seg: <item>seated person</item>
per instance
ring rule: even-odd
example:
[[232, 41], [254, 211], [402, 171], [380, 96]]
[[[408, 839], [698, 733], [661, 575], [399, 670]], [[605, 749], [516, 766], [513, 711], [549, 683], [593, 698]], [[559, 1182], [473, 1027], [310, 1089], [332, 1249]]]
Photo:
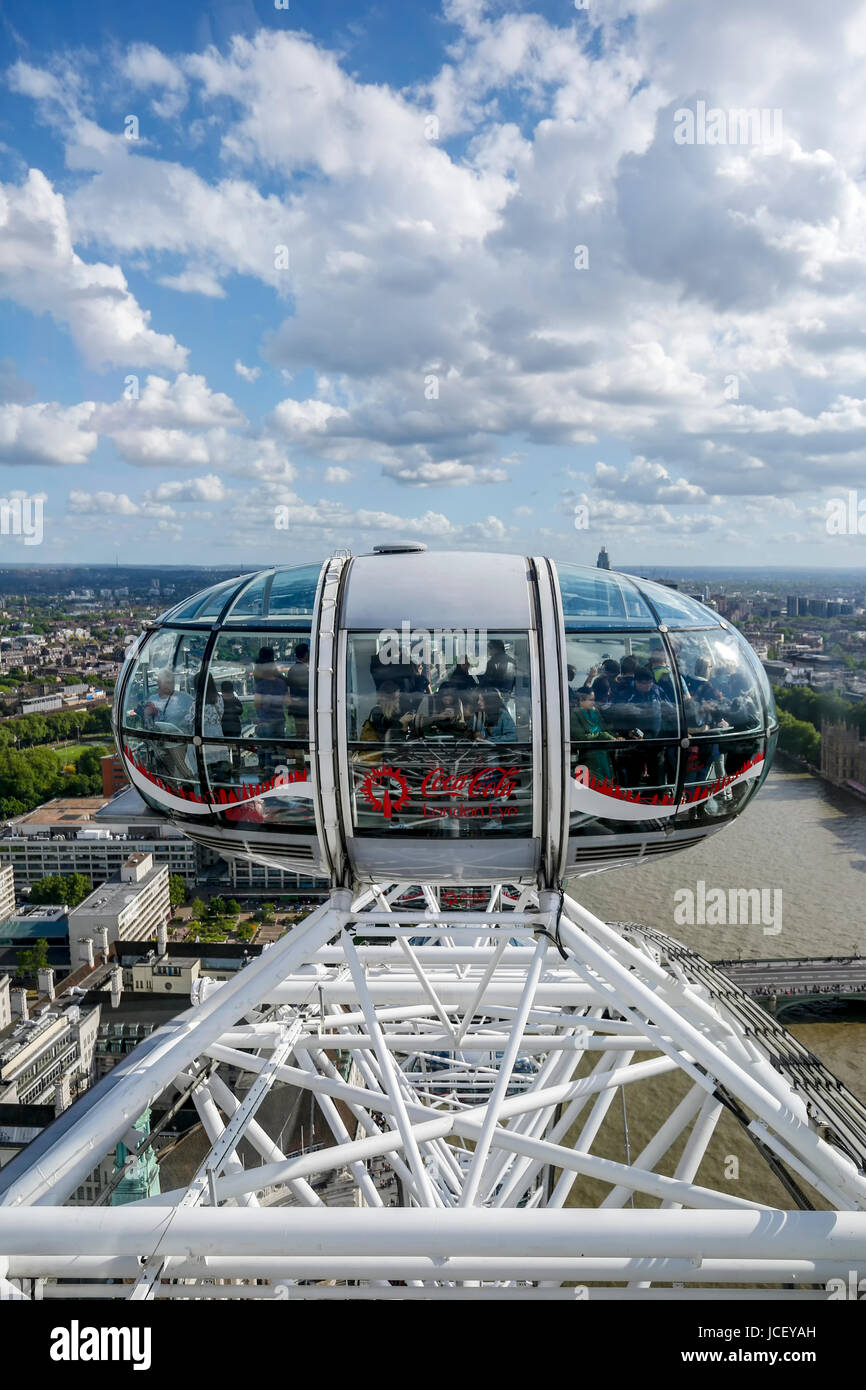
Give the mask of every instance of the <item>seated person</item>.
[[403, 711], [400, 691], [397, 682], [392, 678], [385, 678], [379, 688], [379, 698], [365, 721], [360, 734], [360, 741], [365, 742], [385, 743], [404, 740], [408, 736], [415, 717], [412, 711]]
[[447, 674], [440, 687], [441, 689], [447, 686], [460, 691], [477, 689], [479, 682], [470, 672], [470, 660], [467, 654], [458, 659], [451, 672]]
[[710, 680], [712, 669], [711, 664], [708, 659], [702, 657], [695, 660], [695, 675], [685, 677], [686, 685], [690, 695], [697, 701], [717, 700], [720, 698], [720, 692]]
[[415, 732], [422, 737], [463, 737], [469, 732], [462, 702], [457, 691], [447, 685], [436, 694], [425, 698], [415, 718]]
[[577, 675], [577, 670], [575, 666], [569, 664], [566, 668], [567, 678], [567, 685], [569, 708], [577, 703], [577, 697], [576, 690], [573, 684]]
[[[599, 675], [592, 681], [591, 688], [595, 697], [595, 709], [601, 711], [608, 711], [614, 702], [614, 689], [607, 675]], [[575, 692], [575, 703], [577, 703], [577, 692]]]
[[164, 669], [157, 674], [157, 691], [150, 696], [143, 709], [143, 723], [145, 728], [153, 728], [160, 724], [173, 724], [179, 730], [184, 730], [187, 713], [193, 705], [192, 697], [188, 694], [176, 691], [175, 673], [170, 669]]
[[[577, 690], [577, 703], [571, 708], [570, 733], [572, 745], [593, 742], [616, 742], [615, 736], [606, 729], [602, 717], [595, 706], [595, 694], [592, 688], [584, 686]], [[578, 755], [594, 775], [604, 781], [611, 781], [613, 777], [612, 763], [608, 753], [601, 749], [588, 750], [580, 748]]]
[[760, 726], [761, 718], [750, 681], [744, 671], [736, 671], [730, 677], [728, 685], [728, 699], [723, 711], [727, 722], [732, 729], [740, 731], [753, 729]]
[[502, 743], [517, 742], [517, 730], [514, 722], [499, 691], [494, 689], [480, 689], [475, 696], [474, 703], [475, 708], [468, 725], [469, 731], [474, 739]]

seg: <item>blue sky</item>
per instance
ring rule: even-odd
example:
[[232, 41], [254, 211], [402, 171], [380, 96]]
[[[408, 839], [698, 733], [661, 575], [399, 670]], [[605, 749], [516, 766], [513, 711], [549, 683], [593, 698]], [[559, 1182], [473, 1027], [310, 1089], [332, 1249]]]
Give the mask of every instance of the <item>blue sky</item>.
[[[855, 491], [866, 509], [863, 293], [866, 4], [840, 0], [830, 27], [806, 0], [733, 1], [710, 18], [687, 0], [392, 3], [270, 4], [257, 0], [198, 5], [10, 1], [0, 19], [0, 495], [44, 498], [44, 544], [0, 535], [0, 556], [42, 563], [105, 560], [234, 564], [308, 559], [406, 536], [440, 548], [492, 547], [592, 562], [602, 542], [620, 564], [862, 564], [866, 536], [827, 534], [827, 501]], [[713, 141], [678, 142], [676, 113], [704, 101], [724, 117]], [[781, 136], [729, 120], [733, 108], [781, 113]]]

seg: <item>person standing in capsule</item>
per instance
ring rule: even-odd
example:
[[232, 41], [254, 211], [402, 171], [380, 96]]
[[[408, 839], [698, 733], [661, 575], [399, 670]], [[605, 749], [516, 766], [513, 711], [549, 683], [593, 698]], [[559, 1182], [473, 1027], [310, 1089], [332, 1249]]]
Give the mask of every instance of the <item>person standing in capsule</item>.
[[[285, 738], [285, 717], [289, 696], [289, 687], [285, 678], [276, 667], [273, 648], [268, 646], [260, 648], [253, 671], [253, 690], [256, 721], [255, 730], [258, 740], [276, 740]], [[279, 750], [264, 745], [259, 750], [259, 760], [263, 773], [268, 775], [279, 760]]]

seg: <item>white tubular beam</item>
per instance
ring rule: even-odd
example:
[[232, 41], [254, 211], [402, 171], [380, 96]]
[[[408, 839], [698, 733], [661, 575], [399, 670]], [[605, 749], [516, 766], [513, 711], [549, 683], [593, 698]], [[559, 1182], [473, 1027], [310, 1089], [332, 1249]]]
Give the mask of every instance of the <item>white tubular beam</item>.
[[160, 1245], [163, 1256], [236, 1256], [318, 1255], [322, 1249], [352, 1255], [521, 1257], [526, 1256], [635, 1256], [742, 1259], [744, 1249], [772, 1249], [774, 1259], [851, 1260], [855, 1268], [866, 1259], [866, 1213], [750, 1210], [703, 1211], [651, 1210], [519, 1210], [416, 1208], [407, 1209], [187, 1208], [130, 1205], [116, 1208], [10, 1208], [0, 1211], [0, 1246], [7, 1255], [136, 1255]]
[[[581, 1053], [555, 1051], [548, 1054], [531, 1086], [523, 1093], [529, 1097], [551, 1085], [570, 1080], [580, 1062]], [[542, 1106], [533, 1111], [528, 1111], [509, 1120], [506, 1126], [508, 1130], [538, 1138], [543, 1136], [556, 1110], [556, 1106]], [[527, 1160], [500, 1147], [495, 1161], [492, 1154], [486, 1169], [484, 1181], [487, 1202], [503, 1182], [508, 1172]]]
[[36, 1203], [59, 1206], [83, 1181], [143, 1110], [216, 1038], [259, 1004], [264, 993], [300, 965], [339, 929], [351, 904], [351, 895], [341, 889], [299, 925], [209, 997], [200, 1007], [187, 1011], [161, 1027], [37, 1139], [0, 1176], [0, 1206]]
[[[572, 1150], [540, 1140], [531, 1139], [504, 1129], [497, 1129], [492, 1136], [493, 1144], [565, 1169], [608, 1183], [619, 1183], [631, 1190], [638, 1191], [663, 1198], [669, 1196], [689, 1207], [703, 1209], [758, 1209], [769, 1212], [774, 1209], [720, 1192], [679, 1182], [673, 1178], [663, 1177], [648, 1170]], [[481, 1133], [481, 1124], [458, 1116], [454, 1122], [454, 1132], [471, 1138]]]
[[[570, 1101], [579, 1096], [593, 1095], [608, 1088], [639, 1081], [675, 1069], [676, 1063], [671, 1057], [661, 1056], [643, 1062], [616, 1066], [613, 1070], [602, 1071], [597, 1069], [588, 1077], [552, 1086], [531, 1095], [517, 1094], [503, 1100], [500, 1113], [502, 1118], [544, 1105], [551, 1106]], [[396, 1105], [388, 1093], [358, 1087], [326, 1077], [315, 1077], [299, 1068], [282, 1065], [277, 1070], [277, 1077], [291, 1084], [396, 1115]], [[264, 1067], [267, 1060], [214, 1045], [206, 1050], [213, 1057], [255, 1071]], [[406, 1107], [413, 1118], [423, 1120], [431, 1117], [431, 1109], [410, 1103]], [[362, 1053], [356, 1060], [363, 1071], [364, 1059]]]
[[[308, 1002], [311, 987], [320, 988], [327, 1005], [356, 1005], [357, 997], [350, 981], [303, 975], [289, 980], [266, 992], [262, 1002], [272, 1005], [298, 1005]], [[591, 984], [575, 980], [559, 982], [542, 981], [538, 986], [536, 1000], [538, 1006], [554, 1010], [599, 1003], [599, 991]], [[409, 975], [394, 978], [375, 974], [368, 980], [368, 993], [376, 1005], [381, 1003], [410, 1005], [426, 1002], [427, 996], [417, 979]], [[462, 980], [441, 973], [432, 976], [440, 1002], [448, 1009], [464, 1011], [475, 996], [476, 986], [472, 980]], [[492, 980], [485, 995], [485, 1006], [489, 1010], [519, 1006], [523, 980], [516, 977], [512, 982], [506, 978]], [[213, 997], [228, 987], [224, 985]]]
[[[217, 1181], [217, 1195], [222, 1199], [237, 1195], [242, 1191], [288, 1183], [294, 1178], [311, 1176], [342, 1167], [365, 1162], [373, 1157], [385, 1155], [402, 1146], [402, 1139], [398, 1130], [385, 1130], [376, 1136], [344, 1141], [334, 1146], [286, 1160], [282, 1163], [267, 1164], [239, 1175], [226, 1176]], [[415, 1126], [416, 1139], [420, 1142], [449, 1134], [452, 1124], [452, 1117], [448, 1115]], [[382, 1206], [377, 1193], [377, 1201], [371, 1205]]]
[[[416, 1284], [412, 1287], [382, 1286], [347, 1287], [318, 1284], [293, 1285], [271, 1292], [267, 1286], [205, 1286], [196, 1291], [195, 1286], [177, 1286], [169, 1284], [161, 1287], [160, 1298], [187, 1299], [192, 1297], [227, 1301], [232, 1300], [336, 1302], [362, 1301], [475, 1302], [576, 1302], [583, 1298], [581, 1291], [572, 1287], [563, 1288], [483, 1286], [468, 1288], [463, 1286]], [[593, 1291], [593, 1301], [631, 1301], [639, 1298], [657, 1302], [675, 1301], [720, 1302], [736, 1300], [818, 1302], [826, 1299], [826, 1293], [811, 1290], [761, 1291], [746, 1292], [722, 1289], [669, 1289], [659, 1286], [642, 1293], [610, 1287], [602, 1287]], [[102, 1287], [76, 1291], [76, 1297], [122, 1297], [122, 1290]]]
[[[701, 1110], [706, 1094], [700, 1086], [693, 1086], [633, 1161], [634, 1166], [652, 1169]], [[631, 1193], [623, 1187], [615, 1187], [600, 1205], [610, 1208], [624, 1205]]]
[[[446, 1259], [415, 1254], [400, 1256], [357, 1255], [273, 1256], [175, 1256], [168, 1262], [164, 1278], [202, 1281], [216, 1279], [316, 1279], [527, 1280], [554, 1280], [609, 1281], [641, 1279], [702, 1284], [770, 1283], [823, 1284], [835, 1277], [848, 1282], [850, 1262], [825, 1259], [793, 1259], [757, 1258], [742, 1254], [736, 1259], [692, 1259], [680, 1257], [503, 1257], [459, 1257]], [[126, 1280], [136, 1278], [141, 1270], [136, 1256], [81, 1256], [44, 1254], [12, 1257], [9, 1263], [11, 1277], [18, 1278]], [[59, 1289], [57, 1296], [79, 1298], [80, 1284]], [[107, 1293], [107, 1284], [92, 1285]], [[207, 1287], [202, 1287], [199, 1296], [207, 1296]], [[187, 1285], [191, 1297], [197, 1291]]]
[[[411, 911], [396, 907], [393, 911], [375, 910], [352, 913], [351, 922], [361, 931], [370, 923], [383, 924], [391, 928], [407, 923], [425, 927], [432, 933], [439, 927], [449, 930], [454, 926], [481, 926], [485, 928], [500, 926], [507, 932], [513, 924], [528, 925], [534, 928], [550, 928], [549, 914], [537, 909], [533, 911], [516, 911], [511, 909], [499, 912], [486, 912], [452, 911], [437, 907], [422, 911]], [[414, 931], [413, 935], [422, 935], [420, 931]]]
[[[658, 1044], [654, 1039], [632, 1035], [612, 1039], [609, 1035], [595, 1036], [584, 1032], [549, 1036], [525, 1034], [520, 1043], [520, 1054], [546, 1054], [560, 1052], [579, 1054], [585, 1051], [658, 1051]], [[386, 1045], [395, 1052], [410, 1054], [421, 1052], [483, 1053], [504, 1051], [512, 1038], [508, 1033], [474, 1033], [464, 1037], [456, 1047], [450, 1035], [418, 1033], [390, 1033], [383, 1034]], [[370, 1035], [347, 1033], [306, 1033], [299, 1036], [299, 1045], [350, 1051], [360, 1048], [370, 1051], [375, 1045]]]
[[[723, 1106], [711, 1096], [705, 1096], [703, 1102], [675, 1171], [674, 1177], [687, 1181], [693, 1182], [707, 1149]], [[666, 1209], [670, 1204], [666, 1201], [661, 1205]]]
[[[211, 1145], [216, 1145], [225, 1135], [225, 1127], [208, 1085], [203, 1085], [193, 1092], [192, 1099]], [[233, 1148], [221, 1158], [220, 1166], [224, 1166], [227, 1175], [244, 1173], [243, 1167]], [[258, 1206], [258, 1201], [252, 1192], [245, 1190], [237, 1199], [243, 1206], [250, 1207]]]
[[492, 951], [488, 963], [475, 992], [469, 1002], [458, 1028], [455, 1041], [459, 1042], [469, 1027], [473, 1018], [478, 1013], [480, 1005], [488, 986], [508, 947], [508, 938], [504, 937]]
[[393, 1103], [396, 1123], [402, 1137], [405, 1156], [414, 1178], [416, 1191], [419, 1199], [424, 1206], [434, 1206], [436, 1199], [413, 1133], [400, 1087], [400, 1080], [390, 1054], [384, 1040], [362, 967], [358, 959], [351, 937], [345, 931], [343, 937], [347, 961], [355, 987], [357, 999], [363, 1010], [370, 1035], [377, 1039], [376, 1052], [386, 1091]]
[[[662, 1027], [667, 1036], [658, 1038], [661, 1049], [673, 1057], [707, 1090], [714, 1089], [713, 1077], [721, 1082], [784, 1140], [832, 1190], [838, 1203], [866, 1205], [866, 1181], [852, 1161], [823, 1141], [750, 1074], [726, 1055], [708, 1036], [692, 1026], [631, 971], [615, 962], [590, 936], [563, 917], [560, 923], [560, 938], [571, 951], [574, 969], [581, 974], [589, 967], [610, 981], [609, 993], [622, 1011], [640, 1010]], [[682, 1054], [668, 1038], [674, 1039], [708, 1072], [705, 1077], [685, 1063]], [[802, 1100], [792, 1096], [791, 1105], [803, 1106]]]
[[528, 1014], [532, 1006], [536, 987], [540, 977], [546, 945], [544, 938], [540, 938], [527, 971], [523, 993], [507, 1047], [501, 1060], [499, 1071], [486, 1111], [460, 1199], [460, 1206], [464, 1208], [472, 1206], [476, 1199], [494, 1131], [499, 1123], [500, 1110], [520, 1048]]
[[[447, 1030], [449, 1040], [453, 1045], [454, 1035], [449, 1018], [430, 982], [429, 978], [408, 939], [401, 936], [398, 940], [398, 946], [410, 964], [412, 969], [440, 1020]], [[438, 949], [440, 953], [440, 962], [442, 947], [433, 949]]]
[[[264, 1129], [253, 1117], [247, 1121], [244, 1133], [249, 1142], [267, 1162], [277, 1163], [287, 1161], [286, 1157]], [[234, 1116], [241, 1105], [217, 1072], [209, 1078], [208, 1083], [211, 1093], [219, 1107], [229, 1116]], [[317, 1195], [309, 1184], [301, 1178], [288, 1184], [295, 1197], [306, 1206], [323, 1206], [322, 1199]]]
[[[351, 1139], [333, 1100], [321, 1093], [316, 1099], [339, 1146], [351, 1145]], [[360, 1190], [370, 1207], [379, 1207], [383, 1205], [381, 1197], [363, 1163], [353, 1158], [348, 1165]], [[298, 1046], [297, 1051], [297, 1059], [301, 1067], [310, 1071], [316, 1071], [309, 1055]]]
[[597, 942], [603, 943], [607, 953], [624, 965], [634, 967], [641, 978], [651, 981], [658, 992], [682, 1014], [691, 1015], [718, 1030], [719, 1022], [718, 1014], [711, 1003], [696, 992], [695, 988], [678, 983], [669, 972], [655, 962], [647, 952], [628, 942], [621, 933], [616, 931], [596, 917], [566, 893], [564, 897], [564, 905], [575, 922]]
[[[346, 1102], [348, 1108], [368, 1137], [378, 1138], [382, 1132], [380, 1128], [373, 1120], [367, 1108], [352, 1102]], [[413, 1175], [399, 1151], [399, 1145], [395, 1145], [388, 1153], [389, 1161], [395, 1173], [405, 1184], [407, 1190], [414, 1190]], [[321, 1073], [337, 1082], [343, 1081], [336, 1068], [325, 1052], [315, 1052], [313, 1056], [313, 1060]], [[380, 1101], [375, 1108], [381, 1112], [383, 1107]], [[373, 1078], [367, 1075], [365, 1079], [372, 1083]], [[371, 1091], [374, 1089], [371, 1083]]]
[[[532, 1161], [523, 1156], [515, 1166], [512, 1182], [505, 1185], [501, 1202], [497, 1200], [496, 1205], [515, 1205], [537, 1179], [544, 1166], [540, 1160]], [[616, 1088], [608, 1087], [596, 1095], [590, 1114], [574, 1146], [575, 1151], [588, 1152], [595, 1137], [617, 1093]], [[570, 1130], [590, 1099], [587, 1094], [575, 1098], [567, 1105], [559, 1120], [546, 1137], [549, 1143], [559, 1143]], [[563, 1205], [577, 1175], [564, 1169], [546, 1205], [555, 1207]], [[604, 1053], [591, 1074], [601, 1076], [617, 1061], [612, 1051]], [[634, 1053], [628, 1052], [619, 1059], [620, 1067], [629, 1067]]]

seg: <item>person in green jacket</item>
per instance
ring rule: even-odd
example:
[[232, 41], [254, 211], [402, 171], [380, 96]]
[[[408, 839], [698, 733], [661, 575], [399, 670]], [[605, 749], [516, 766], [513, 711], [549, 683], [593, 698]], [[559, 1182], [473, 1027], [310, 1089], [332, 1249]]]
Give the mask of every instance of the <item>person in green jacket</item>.
[[[606, 730], [601, 715], [595, 707], [595, 696], [593, 690], [585, 685], [576, 690], [576, 702], [571, 706], [570, 719], [570, 733], [572, 744], [584, 744], [588, 742], [617, 741], [615, 736]], [[613, 771], [611, 759], [608, 752], [600, 749], [581, 750], [581, 758], [590, 771], [602, 781], [613, 781]]]

